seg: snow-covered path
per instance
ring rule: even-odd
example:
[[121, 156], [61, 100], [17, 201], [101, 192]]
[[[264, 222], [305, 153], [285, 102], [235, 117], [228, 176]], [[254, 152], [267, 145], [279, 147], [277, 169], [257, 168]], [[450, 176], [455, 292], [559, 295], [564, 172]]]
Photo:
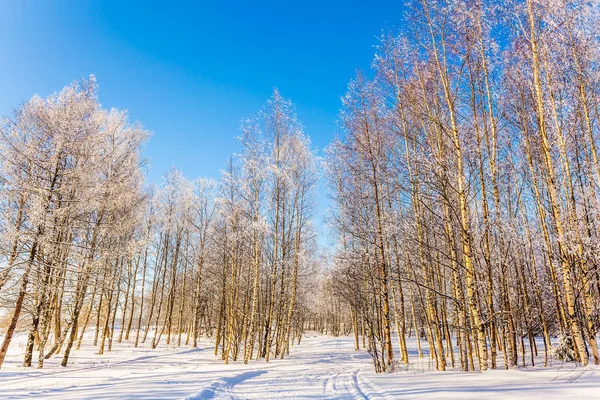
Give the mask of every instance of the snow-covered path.
[[302, 340], [302, 345], [293, 347], [290, 356], [283, 360], [257, 361], [245, 365], [237, 361], [225, 366], [221, 360], [213, 355], [211, 343], [206, 340], [199, 349], [160, 349], [134, 348], [127, 344], [116, 344], [113, 352], [101, 356], [93, 354], [93, 348], [87, 347], [74, 353], [71, 365], [66, 369], [59, 367], [59, 357], [49, 360], [43, 370], [21, 368], [22, 348], [14, 348], [0, 372], [0, 398], [18, 399], [27, 398], [61, 399], [92, 398], [115, 399], [128, 398], [151, 399], [316, 399], [474, 398], [531, 398], [543, 396], [544, 400], [555, 398], [600, 398], [600, 370], [596, 368], [583, 369], [557, 365], [546, 369], [541, 368], [512, 371], [490, 371], [486, 373], [437, 372], [428, 370], [424, 363], [393, 374], [373, 374], [368, 353], [353, 351], [352, 339], [317, 336], [310, 336]]

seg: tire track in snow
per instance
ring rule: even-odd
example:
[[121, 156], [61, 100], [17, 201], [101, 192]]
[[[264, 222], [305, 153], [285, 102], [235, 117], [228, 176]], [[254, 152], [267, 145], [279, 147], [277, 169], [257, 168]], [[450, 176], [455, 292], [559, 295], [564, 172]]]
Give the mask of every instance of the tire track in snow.
[[245, 381], [269, 372], [265, 370], [258, 370], [256, 371], [248, 371], [231, 377], [221, 378], [208, 384], [203, 390], [194, 395], [185, 397], [182, 400], [218, 399], [223, 397], [233, 399], [234, 397], [232, 393], [233, 388], [238, 384]]
[[353, 374], [353, 380], [359, 394], [365, 399], [387, 399], [389, 396], [381, 392], [381, 390], [360, 376], [359, 374], [361, 370], [357, 369]]
[[352, 371], [351, 377], [353, 386], [355, 390], [358, 395], [365, 399], [371, 399], [371, 397], [366, 395], [365, 393], [362, 389], [358, 381], [358, 375], [359, 369]]

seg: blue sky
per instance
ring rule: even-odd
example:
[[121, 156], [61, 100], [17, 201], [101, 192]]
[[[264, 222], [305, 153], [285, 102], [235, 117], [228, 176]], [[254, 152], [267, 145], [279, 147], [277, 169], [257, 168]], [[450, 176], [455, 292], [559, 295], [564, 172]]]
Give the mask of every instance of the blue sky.
[[236, 138], [240, 119], [257, 111], [276, 87], [296, 104], [299, 117], [314, 145], [322, 150], [337, 133], [336, 121], [341, 98], [356, 69], [368, 70], [378, 35], [385, 29], [397, 26], [402, 20], [402, 2], [334, 1], [199, 1], [181, 2], [123, 1], [5, 0], [0, 7], [0, 115], [6, 115], [17, 105], [36, 93], [44, 96], [60, 89], [73, 80], [95, 74], [99, 84], [99, 97], [104, 106], [129, 110], [131, 119], [140, 121], [152, 134], [143, 154], [151, 160], [147, 178], [154, 183], [174, 164], [189, 178], [199, 176], [218, 177], [229, 156], [239, 150]]

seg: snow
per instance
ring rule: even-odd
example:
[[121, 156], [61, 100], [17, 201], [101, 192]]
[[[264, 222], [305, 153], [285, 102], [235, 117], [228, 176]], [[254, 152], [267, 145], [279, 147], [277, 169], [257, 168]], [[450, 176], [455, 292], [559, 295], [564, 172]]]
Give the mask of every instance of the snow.
[[[0, 398], [15, 399], [31, 398], [60, 399], [96, 398], [107, 399], [135, 398], [140, 399], [393, 399], [401, 398], [470, 399], [510, 399], [541, 397], [545, 400], [570, 398], [585, 399], [600, 398], [600, 368], [592, 366], [584, 369], [572, 363], [507, 371], [469, 372], [454, 371], [435, 372], [429, 360], [414, 361], [409, 367], [400, 367], [396, 373], [374, 374], [368, 352], [353, 350], [353, 338], [311, 335], [304, 337], [300, 345], [292, 347], [291, 354], [283, 360], [253, 361], [246, 365], [238, 361], [225, 365], [214, 353], [213, 342], [208, 339], [202, 340], [198, 349], [168, 347], [164, 346], [153, 350], [147, 347], [135, 348], [128, 343], [114, 344], [113, 351], [99, 356], [91, 345], [83, 345], [81, 350], [73, 351], [70, 365], [66, 368], [60, 367], [60, 356], [47, 360], [43, 370], [21, 367], [24, 340], [17, 340], [0, 372]], [[409, 339], [412, 354], [416, 352], [416, 343]]]

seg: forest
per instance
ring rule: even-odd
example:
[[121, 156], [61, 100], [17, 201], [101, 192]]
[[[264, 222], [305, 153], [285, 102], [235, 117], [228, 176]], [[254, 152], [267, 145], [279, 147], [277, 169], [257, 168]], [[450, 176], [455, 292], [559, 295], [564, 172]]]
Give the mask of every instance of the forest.
[[[92, 345], [98, 355], [113, 351], [115, 342], [156, 349], [159, 345], [196, 348], [200, 339], [209, 338], [215, 354], [224, 364], [285, 359], [307, 332], [351, 337], [356, 351], [367, 350], [375, 372], [390, 372], [428, 356], [436, 370], [479, 371], [547, 366], [554, 359], [583, 365], [600, 364], [597, 335], [600, 324], [600, 163], [596, 141], [600, 133], [600, 1], [590, 0], [411, 0], [398, 26], [377, 38], [371, 71], [358, 72], [341, 98], [338, 136], [320, 155], [298, 118], [294, 104], [275, 90], [262, 109], [242, 121], [238, 135], [240, 151], [224, 161], [221, 178], [187, 178], [173, 167], [158, 186], [145, 183], [146, 160], [140, 154], [150, 135], [140, 122], [132, 122], [126, 111], [102, 107], [95, 77], [75, 81], [50, 97], [33, 96], [0, 121], [0, 369], [15, 336], [26, 335], [23, 366], [40, 368], [53, 356], [65, 368], [83, 343]], [[336, 242], [326, 248], [318, 237], [317, 191], [322, 180], [332, 203], [325, 220]], [[418, 356], [410, 355], [407, 339], [416, 340]]]

